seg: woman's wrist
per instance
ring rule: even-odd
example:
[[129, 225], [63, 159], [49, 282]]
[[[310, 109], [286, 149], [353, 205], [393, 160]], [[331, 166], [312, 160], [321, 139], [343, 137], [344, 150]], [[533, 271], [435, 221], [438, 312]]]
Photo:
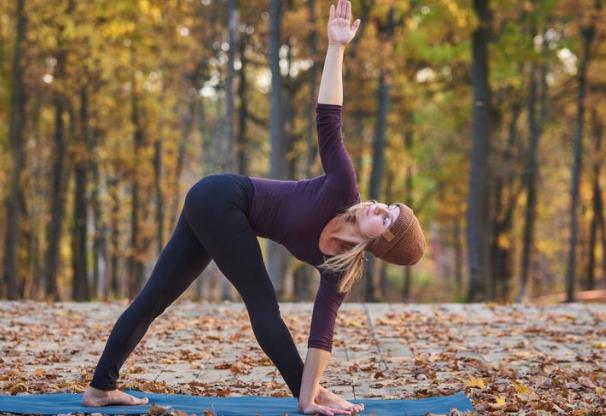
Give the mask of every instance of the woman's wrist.
[[298, 409], [301, 410], [305, 409], [305, 408], [314, 403], [314, 401], [307, 400], [300, 397], [298, 399]]
[[315, 402], [314, 397], [311, 397], [312, 395], [310, 391], [307, 391], [301, 390], [298, 400], [299, 405], [304, 406], [308, 405]]
[[345, 49], [346, 45], [347, 44], [344, 44], [336, 42], [330, 42], [329, 40], [328, 44], [328, 48]]
[[318, 392], [316, 396], [316, 399], [319, 401], [323, 400], [328, 392], [329, 391], [320, 385], [318, 389]]

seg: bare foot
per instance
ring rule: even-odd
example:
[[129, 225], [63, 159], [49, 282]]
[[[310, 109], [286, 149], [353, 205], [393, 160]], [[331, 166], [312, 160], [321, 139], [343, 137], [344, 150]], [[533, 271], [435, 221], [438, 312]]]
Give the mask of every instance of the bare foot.
[[364, 411], [364, 404], [355, 404], [348, 401], [344, 399], [333, 393], [321, 386], [317, 398], [317, 403], [325, 406], [337, 408], [347, 410], [351, 412], [360, 412]]
[[148, 403], [148, 398], [138, 398], [116, 389], [117, 390], [105, 391], [89, 386], [87, 390], [83, 394], [83, 398], [82, 402], [83, 406], [92, 407], [100, 407], [110, 405], [142, 405]]

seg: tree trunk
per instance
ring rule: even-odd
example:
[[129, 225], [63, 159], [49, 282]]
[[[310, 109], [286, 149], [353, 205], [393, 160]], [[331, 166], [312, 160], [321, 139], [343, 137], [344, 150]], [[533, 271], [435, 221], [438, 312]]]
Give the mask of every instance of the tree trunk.
[[470, 282], [467, 297], [467, 301], [475, 301], [484, 298], [490, 263], [490, 182], [490, 169], [489, 164], [491, 119], [490, 121], [491, 99], [491, 93], [489, 83], [488, 50], [489, 27], [491, 19], [489, 8], [489, 0], [474, 0], [474, 8], [479, 20], [479, 25], [472, 35], [472, 56], [473, 113], [472, 132], [473, 140], [471, 156], [471, 170], [467, 206], [467, 237], [469, 249], [469, 276]]
[[[600, 181], [602, 161], [600, 157], [595, 157], [593, 162], [592, 193], [592, 209], [593, 213], [590, 228], [590, 239], [588, 264], [586, 286], [587, 291], [595, 288], [595, 253], [597, 242], [597, 232], [599, 224], [603, 214], [602, 209], [601, 190]], [[594, 139], [594, 148], [593, 155], [602, 155], [602, 138], [603, 126], [598, 115], [597, 109], [594, 106], [591, 111], [592, 130]]]
[[[195, 101], [190, 105], [192, 122], [192, 126], [196, 126], [201, 137], [201, 156], [202, 176], [206, 176], [207, 172], [212, 172], [213, 157], [211, 157], [212, 151], [212, 139], [210, 131], [207, 127], [206, 119], [204, 109], [204, 103], [201, 98], [200, 101]], [[217, 274], [210, 271], [217, 269], [216, 264], [212, 260], [201, 274], [196, 281], [194, 297], [196, 301], [209, 300], [209, 293], [214, 287], [213, 282], [218, 280], [213, 277]], [[173, 213], [177, 210], [177, 205], [175, 204]], [[197, 107], [199, 103], [199, 111]]]
[[[385, 148], [385, 134], [387, 122], [387, 116], [389, 109], [389, 94], [390, 88], [388, 79], [389, 75], [382, 69], [379, 76], [378, 101], [378, 105], [375, 129], [375, 136], [373, 146], [373, 156], [369, 188], [370, 199], [375, 200], [379, 200], [381, 191], [381, 179], [383, 172]], [[376, 258], [370, 254], [366, 263], [366, 281], [365, 300], [371, 302], [378, 301], [380, 298], [379, 288], [377, 284], [377, 276], [374, 276], [375, 264]]]
[[114, 176], [110, 176], [108, 179], [108, 188], [111, 202], [110, 225], [110, 247], [111, 251], [110, 264], [110, 273], [109, 271], [111, 292], [115, 298], [120, 298], [124, 296], [123, 288], [124, 286], [124, 281], [119, 276], [124, 275], [119, 273], [119, 261], [122, 252], [120, 248], [120, 208], [121, 204], [119, 190], [118, 178]]
[[239, 43], [241, 68], [240, 66], [239, 76], [238, 93], [240, 102], [238, 123], [239, 125], [236, 150], [238, 173], [241, 175], [248, 175], [248, 159], [246, 150], [247, 148], [247, 131], [248, 107], [247, 87], [248, 88], [246, 73], [247, 64], [246, 55], [246, 48], [247, 38], [244, 32]]
[[[528, 126], [530, 137], [529, 154], [527, 164], [525, 177], [526, 193], [526, 205], [522, 255], [521, 278], [520, 290], [517, 300], [519, 302], [523, 301], [526, 295], [526, 292], [534, 243], [534, 232], [536, 216], [536, 183], [538, 175], [538, 162], [537, 164], [539, 143], [545, 121], [547, 88], [547, 68], [546, 64], [541, 65], [540, 79], [541, 93], [541, 105], [540, 120], [537, 121], [536, 113], [537, 89], [538, 83], [536, 79], [537, 65], [532, 61], [530, 73], [530, 82], [528, 108]], [[533, 42], [536, 35], [536, 23], [533, 21], [530, 41]], [[543, 56], [547, 51], [547, 42], [544, 42], [543, 49]]]
[[[107, 246], [107, 225], [102, 213], [100, 192], [101, 182], [101, 178], [99, 165], [96, 156], [92, 156], [90, 165], [92, 176], [92, 188], [90, 196], [91, 202], [94, 227], [94, 231], [92, 247], [93, 253], [93, 280], [97, 292], [97, 296], [105, 300], [109, 298], [111, 293], [110, 283], [111, 279], [109, 274]], [[91, 155], [95, 153], [96, 144], [91, 150]]]
[[[3, 35], [4, 35], [4, 29], [3, 22], [4, 24], [4, 19], [0, 19], [0, 79], [5, 79], [7, 74], [7, 70], [5, 68], [5, 63], [6, 57], [5, 46], [6, 40]], [[17, 13], [17, 18], [18, 20], [19, 13]]]
[[[309, 70], [309, 75], [307, 111], [307, 163], [305, 167], [305, 177], [310, 178], [314, 176], [313, 167], [316, 156], [318, 151], [314, 132], [317, 97], [316, 92], [316, 85], [318, 81], [318, 34], [316, 28], [316, 0], [310, 0], [306, 3], [309, 15], [308, 22], [310, 28], [308, 41], [309, 51], [309, 55], [312, 60], [312, 64]], [[301, 302], [309, 301], [313, 299], [313, 295], [311, 289], [314, 277], [317, 273], [313, 266], [305, 263], [295, 273], [295, 300]]]
[[598, 223], [598, 227], [600, 230], [601, 239], [602, 255], [602, 267], [603, 285], [606, 286], [606, 226], [604, 216], [604, 212], [601, 185], [600, 187], [600, 191], [597, 195], [598, 204], [597, 215]]
[[[103, 215], [101, 196], [102, 180], [97, 151], [102, 132], [96, 128], [91, 131], [87, 143], [89, 158], [88, 162], [91, 174], [90, 187], [90, 207], [92, 214], [94, 227], [92, 240], [92, 269], [94, 289], [97, 297], [106, 301], [111, 295], [111, 280], [108, 254], [107, 237], [108, 229], [107, 222]], [[94, 92], [98, 91], [98, 87], [94, 87]]]
[[[490, 298], [494, 300], [499, 299], [505, 300], [508, 295], [508, 285], [511, 279], [511, 244], [501, 244], [501, 236], [506, 236], [512, 232], [513, 222], [513, 217], [519, 194], [523, 190], [517, 184], [515, 175], [509, 174], [507, 175], [496, 175], [494, 189], [494, 211], [490, 253], [491, 266], [490, 293]], [[513, 150], [516, 145], [518, 120], [522, 110], [522, 102], [515, 101], [510, 109], [511, 117], [508, 129], [508, 138], [504, 149], [503, 166], [515, 165]], [[509, 188], [509, 198], [505, 199], [505, 192]]]
[[308, 97], [308, 102], [306, 114], [307, 116], [306, 136], [307, 140], [307, 160], [305, 174], [305, 178], [311, 178], [313, 174], [312, 171], [317, 152], [316, 138], [314, 133], [315, 117], [315, 109], [317, 101], [316, 88], [318, 67], [317, 58], [317, 34], [316, 27], [315, 0], [308, 0], [307, 4], [309, 16], [308, 21], [310, 29], [308, 41], [309, 53], [312, 60], [312, 65], [309, 70]]
[[[52, 300], [59, 300], [58, 286], [57, 282], [60, 257], [60, 242], [61, 238], [65, 207], [65, 194], [68, 180], [66, 176], [65, 161], [66, 150], [64, 119], [64, 102], [65, 98], [62, 92], [57, 91], [54, 98], [55, 114], [54, 149], [53, 153], [54, 157], [52, 173], [51, 202], [51, 217], [48, 227], [48, 239], [46, 257], [46, 281], [47, 297]], [[64, 77], [64, 68], [66, 56], [65, 51], [60, 51], [57, 58], [57, 66], [56, 79], [60, 82]]]
[[270, 124], [271, 146], [270, 177], [277, 179], [284, 179], [286, 175], [286, 165], [282, 113], [282, 102], [281, 98], [282, 88], [281, 76], [279, 62], [280, 61], [279, 52], [281, 41], [280, 30], [282, 10], [281, 9], [281, 2], [277, 0], [270, 0], [270, 27], [269, 52], [271, 75], [271, 115]]
[[[287, 45], [286, 67], [288, 76], [283, 89], [285, 94], [284, 101], [284, 114], [283, 118], [284, 122], [284, 126], [282, 130], [284, 134], [286, 165], [286, 177], [292, 179], [297, 177], [297, 159], [294, 151], [296, 138], [294, 130], [295, 128], [296, 110], [293, 104], [296, 101], [297, 91], [303, 84], [294, 82], [290, 75], [293, 62], [293, 48], [289, 41]], [[294, 270], [297, 266], [293, 264], [292, 257], [282, 248], [285, 257], [286, 271], [284, 275], [281, 292], [282, 299], [291, 301], [294, 297], [294, 292], [295, 288], [294, 279], [295, 277]], [[293, 2], [286, 3], [291, 7]], [[305, 166], [307, 165], [307, 161], [305, 161]]]
[[12, 88], [10, 101], [11, 105], [9, 135], [13, 163], [9, 181], [9, 190], [6, 205], [7, 218], [6, 223], [6, 233], [3, 278], [5, 285], [5, 295], [7, 299], [19, 299], [17, 272], [19, 268], [17, 257], [17, 250], [20, 241], [19, 220], [19, 196], [22, 192], [21, 177], [23, 171], [25, 159], [24, 135], [25, 125], [25, 109], [27, 97], [25, 88], [21, 58], [23, 52], [21, 47], [26, 35], [26, 19], [24, 11], [25, 0], [16, 0], [16, 32], [12, 68], [12, 77], [11, 82]]
[[[32, 278], [31, 298], [37, 301], [41, 301], [45, 299], [44, 253], [42, 245], [44, 232], [43, 229], [45, 222], [44, 218], [45, 208], [35, 196], [45, 195], [48, 190], [46, 184], [47, 168], [42, 161], [42, 156], [33, 153], [29, 164], [32, 168], [31, 174], [33, 178], [32, 182], [27, 193], [27, 198], [32, 206], [29, 210], [29, 226], [33, 234], [32, 239], [30, 255], [28, 260], [30, 264], [30, 271]], [[44, 141], [42, 131], [42, 124], [41, 115], [44, 104], [41, 100], [35, 100], [29, 119], [32, 125], [31, 132], [34, 142], [36, 148], [43, 145]]]
[[74, 206], [73, 234], [72, 239], [72, 268], [73, 272], [72, 285], [72, 298], [77, 301], [84, 301], [90, 299], [90, 294], [88, 282], [87, 263], [87, 213], [88, 209], [87, 192], [87, 176], [89, 169], [88, 163], [89, 155], [87, 151], [87, 142], [90, 142], [90, 132], [88, 110], [88, 92], [86, 84], [80, 88], [80, 140], [76, 143], [74, 167], [75, 173]]
[[577, 100], [577, 108], [576, 125], [574, 139], [574, 157], [571, 186], [571, 212], [570, 216], [571, 232], [569, 242], [569, 253], [567, 265], [567, 277], [566, 281], [567, 287], [566, 302], [574, 302], [576, 266], [577, 226], [577, 208], [579, 197], [579, 187], [582, 168], [582, 144], [584, 124], [586, 85], [586, 75], [591, 56], [591, 48], [595, 35], [595, 21], [601, 6], [601, 0], [596, 0], [595, 5], [596, 12], [593, 16], [589, 25], [581, 28], [583, 51], [582, 58], [577, 76], [578, 83]]
[[297, 87], [290, 76], [292, 65], [292, 45], [288, 41], [286, 44], [287, 48], [286, 65], [288, 75], [283, 90], [285, 96], [282, 102], [284, 103], [283, 126], [282, 130], [285, 150], [286, 168], [286, 178], [292, 179], [296, 177], [296, 156], [294, 152], [295, 141], [296, 139], [294, 130], [296, 115], [295, 108], [292, 104], [296, 101]]
[[238, 17], [239, 13], [237, 0], [227, 0], [229, 42], [226, 83], [226, 107], [223, 142], [223, 171], [234, 172], [238, 170], [235, 165], [234, 152], [234, 94], [233, 87], [235, 75], [235, 53], [238, 48]]
[[[281, 78], [279, 62], [279, 50], [281, 42], [280, 32], [281, 18], [282, 13], [280, 0], [270, 0], [270, 22], [269, 55], [272, 78], [271, 85], [271, 115], [270, 124], [271, 146], [270, 177], [276, 179], [284, 179], [286, 175], [286, 156], [283, 129], [281, 90]], [[281, 293], [284, 274], [287, 266], [287, 254], [282, 246], [268, 238], [267, 243], [268, 273], [277, 292]]]
[[[380, 299], [385, 299], [386, 295], [389, 291], [389, 284], [387, 272], [387, 262], [381, 261], [379, 279]], [[395, 172], [389, 170], [387, 171], [386, 190], [386, 202], [389, 204], [393, 202], [393, 191]]]
[[[406, 118], [406, 125], [404, 133], [404, 146], [408, 155], [412, 156], [414, 142], [413, 117], [413, 111], [408, 111], [405, 116]], [[413, 165], [409, 164], [406, 168], [405, 183], [405, 202], [409, 207], [413, 207], [413, 193], [414, 189], [413, 180]], [[402, 297], [404, 302], [410, 301], [411, 295], [412, 273], [412, 267], [408, 266], [404, 266], [403, 277], [404, 279], [402, 293]], [[413, 160], [411, 156], [409, 160]]]
[[[597, 178], [596, 182], [597, 186], [597, 189], [595, 193], [594, 211], [598, 228], [600, 230], [602, 254], [602, 273], [604, 281], [604, 285], [606, 286], [606, 223], [604, 217], [604, 206], [602, 196], [602, 187], [599, 178], [600, 178], [601, 164], [599, 160], [595, 160], [599, 170], [595, 173]], [[596, 144], [594, 149], [598, 149], [595, 154], [601, 154], [602, 150], [602, 138], [604, 127], [594, 106], [592, 110], [593, 134]]]
[[155, 198], [156, 230], [156, 243], [157, 253], [159, 256], [164, 246], [164, 194], [162, 184], [163, 159], [162, 161], [163, 141], [159, 136], [154, 143], [154, 155], [153, 160], [154, 176]]
[[463, 246], [461, 242], [462, 234], [461, 223], [459, 219], [456, 219], [453, 228], [453, 257], [455, 279], [456, 297], [457, 302], [462, 298], [463, 290]]
[[28, 220], [30, 216], [28, 212], [28, 205], [25, 197], [25, 193], [22, 191], [19, 197], [20, 203], [21, 218], [27, 219], [21, 223], [21, 231], [24, 235], [25, 239], [24, 250], [20, 251], [19, 263], [27, 265], [26, 273], [21, 273], [23, 277], [19, 278], [20, 284], [18, 285], [19, 289], [19, 298], [30, 298], [33, 284], [33, 277], [31, 271], [31, 253], [33, 249], [34, 240], [33, 233], [30, 222]]
[[597, 237], [597, 218], [598, 198], [597, 194], [600, 190], [598, 179], [594, 177], [592, 179], [592, 216], [589, 227], [590, 228], [588, 248], [588, 254], [586, 276], [584, 283], [585, 290], [591, 290], [595, 288], [595, 253]]
[[[144, 203], [141, 199], [141, 193], [142, 187], [141, 180], [140, 169], [144, 163], [144, 154], [145, 138], [142, 124], [140, 119], [141, 115], [139, 91], [136, 81], [134, 71], [131, 80], [131, 121], [134, 130], [133, 137], [133, 151], [134, 156], [132, 172], [133, 172], [132, 178], [131, 223], [130, 248], [128, 263], [128, 298], [133, 299], [142, 287], [144, 277], [143, 248], [141, 243], [142, 239], [142, 212]], [[133, 58], [131, 62], [135, 62], [133, 50]], [[133, 63], [133, 72], [135, 67]]]
[[314, 295], [314, 282], [320, 275], [314, 267], [306, 263], [302, 263], [300, 267], [294, 272], [294, 293], [295, 297], [293, 300], [297, 302], [306, 302], [313, 301]]
[[[176, 224], [179, 214], [179, 206], [181, 202], [180, 191], [180, 181], [181, 175], [185, 161], [185, 154], [186, 146], [190, 138], [197, 110], [197, 98], [194, 96], [189, 98], [186, 110], [183, 115], [182, 122], [183, 128], [180, 135], [177, 153], [177, 159], [175, 164], [172, 203], [169, 229], [173, 230]], [[204, 106], [200, 105], [199, 113], [200, 121], [199, 127], [202, 137], [203, 145], [209, 140], [205, 140], [206, 136], [203, 130], [205, 124], [204, 119]], [[211, 153], [203, 149], [203, 157]], [[208, 166], [209, 160], [205, 160], [203, 165]], [[213, 160], [215, 158], [206, 158]]]
[[[378, 102], [373, 149], [373, 155], [369, 189], [370, 199], [379, 200], [381, 192], [381, 181], [384, 167], [387, 120], [390, 104], [390, 92], [391, 76], [386, 68], [382, 68], [379, 73]], [[365, 270], [366, 280], [365, 297], [367, 301], [378, 301], [380, 298], [379, 287], [377, 279], [373, 272], [375, 269], [375, 256], [369, 255]], [[386, 41], [391, 41], [393, 36], [395, 27], [394, 14], [395, 12], [392, 6], [388, 12], [386, 27], [384, 33]]]

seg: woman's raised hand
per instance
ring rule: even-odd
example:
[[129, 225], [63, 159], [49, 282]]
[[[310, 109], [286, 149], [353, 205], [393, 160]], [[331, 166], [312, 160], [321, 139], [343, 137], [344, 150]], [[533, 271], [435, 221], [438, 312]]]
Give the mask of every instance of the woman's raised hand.
[[351, 2], [344, 0], [338, 0], [337, 7], [331, 4], [330, 8], [329, 17], [327, 28], [329, 45], [346, 45], [353, 39], [360, 25], [360, 19], [356, 19], [351, 25]]

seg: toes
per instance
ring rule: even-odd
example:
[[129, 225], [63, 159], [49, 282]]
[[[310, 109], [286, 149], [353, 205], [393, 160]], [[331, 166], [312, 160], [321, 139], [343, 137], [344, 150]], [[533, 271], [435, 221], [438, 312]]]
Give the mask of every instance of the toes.
[[131, 404], [136, 405], [140, 405], [145, 404], [148, 402], [148, 398], [140, 398], [132, 397], [131, 402]]

